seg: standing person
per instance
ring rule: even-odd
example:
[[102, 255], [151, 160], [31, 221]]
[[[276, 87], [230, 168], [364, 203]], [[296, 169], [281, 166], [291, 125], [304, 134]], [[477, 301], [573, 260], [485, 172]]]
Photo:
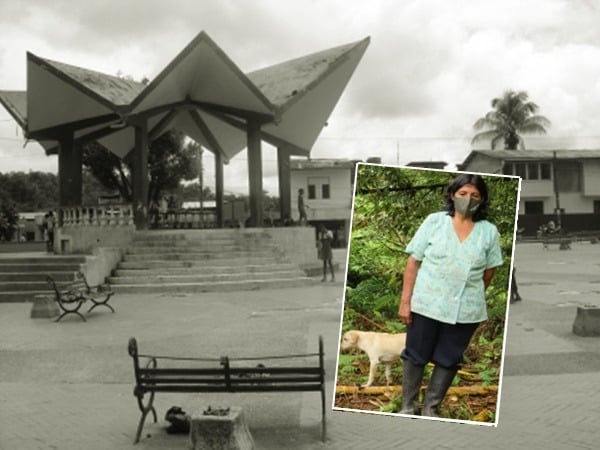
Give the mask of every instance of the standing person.
[[485, 292], [493, 277], [496, 267], [503, 263], [497, 227], [486, 220], [486, 211], [489, 203], [487, 187], [481, 176], [473, 174], [461, 174], [452, 181], [447, 189], [445, 199], [445, 211], [430, 214], [421, 225], [405, 250], [409, 255], [405, 272], [398, 315], [407, 326], [406, 347], [401, 355], [403, 362], [403, 396], [401, 414], [416, 414], [418, 398], [425, 366], [431, 360], [435, 365], [424, 400], [421, 416], [438, 417], [438, 409], [455, 375], [472, 336], [480, 323], [487, 319]]
[[515, 274], [516, 273], [516, 269], [513, 265], [513, 269], [511, 273], [511, 279], [512, 277], [511, 286], [511, 296], [510, 303], [512, 303], [523, 300], [519, 293]]
[[319, 256], [323, 261], [323, 275], [322, 282], [326, 281], [327, 269], [328, 265], [330, 270], [331, 276], [331, 282], [335, 281], [334, 271], [332, 263], [332, 247], [333, 235], [332, 231], [327, 229], [325, 226], [321, 225], [319, 229], [319, 239], [318, 243], [319, 249]]
[[168, 204], [167, 198], [164, 196], [162, 196], [159, 202], [159, 208], [158, 206], [159, 212], [159, 227], [164, 227], [167, 222], [167, 218]]
[[45, 217], [46, 222], [47, 244], [47, 251], [51, 253], [54, 251], [54, 231], [55, 221], [54, 216], [52, 211], [49, 211], [46, 218]]
[[307, 207], [304, 202], [304, 189], [300, 188], [298, 191], [298, 199], [297, 199], [299, 215], [299, 221], [300, 225], [306, 225], [307, 223], [307, 216], [306, 209]]
[[177, 205], [175, 199], [173, 195], [170, 195], [167, 201], [167, 207], [168, 225], [173, 228], [176, 228], [177, 224], [176, 217], [176, 211]]

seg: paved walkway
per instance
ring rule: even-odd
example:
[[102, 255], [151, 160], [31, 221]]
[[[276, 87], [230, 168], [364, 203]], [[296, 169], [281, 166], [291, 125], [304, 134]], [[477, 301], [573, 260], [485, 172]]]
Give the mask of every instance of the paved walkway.
[[277, 449], [454, 448], [472, 446], [491, 449], [520, 448], [543, 449], [595, 449], [600, 436], [597, 423], [600, 412], [600, 338], [581, 338], [570, 333], [577, 303], [600, 303], [600, 246], [574, 243], [572, 251], [544, 250], [534, 244], [520, 244], [517, 248], [518, 281], [524, 301], [511, 306], [498, 427], [481, 426], [328, 410], [328, 442], [319, 442], [319, 393], [194, 395], [156, 395], [159, 424], [147, 423], [141, 443], [131, 444], [139, 416], [133, 390], [132, 364], [125, 347], [130, 336], [136, 336], [141, 351], [202, 356], [279, 354], [315, 351], [319, 334], [325, 337], [329, 404], [332, 400], [335, 364], [341, 310], [342, 282], [316, 283], [311, 287], [234, 293], [122, 295], [113, 299], [117, 313], [96, 309], [85, 324], [72, 315], [58, 324], [46, 319], [29, 319], [30, 304], [0, 304], [0, 449], [73, 449], [186, 449], [186, 437], [165, 434], [164, 413], [169, 406], [179, 405], [189, 412], [210, 405], [242, 405], [258, 448]]

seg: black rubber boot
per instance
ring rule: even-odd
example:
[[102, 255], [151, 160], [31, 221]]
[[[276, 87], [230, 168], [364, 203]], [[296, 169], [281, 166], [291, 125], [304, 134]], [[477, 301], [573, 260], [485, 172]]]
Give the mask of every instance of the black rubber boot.
[[426, 394], [421, 415], [431, 417], [439, 417], [439, 406], [443, 400], [456, 374], [457, 368], [449, 369], [436, 365], [432, 374]]
[[424, 371], [424, 366], [416, 365], [405, 359], [403, 359], [403, 370], [402, 391], [403, 389], [402, 408], [400, 413], [413, 415], [417, 414], [418, 398]]

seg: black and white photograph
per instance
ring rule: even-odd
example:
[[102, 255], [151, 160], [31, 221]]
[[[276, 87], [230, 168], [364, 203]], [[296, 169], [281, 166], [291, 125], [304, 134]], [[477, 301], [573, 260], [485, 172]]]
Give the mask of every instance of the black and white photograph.
[[[0, 449], [239, 449], [456, 448], [471, 444], [488, 448], [595, 449], [598, 438], [600, 351], [600, 132], [600, 4], [594, 0], [405, 0], [321, 0], [87, 1], [0, 0]], [[502, 257], [485, 292], [492, 297], [485, 324], [472, 333], [471, 345], [446, 362], [417, 351], [410, 336], [389, 370], [382, 361], [372, 370], [365, 348], [340, 349], [345, 331], [400, 333], [419, 322], [426, 296], [401, 292], [425, 256], [416, 246], [407, 266], [405, 249], [429, 213], [445, 210], [443, 204], [413, 206], [411, 227], [383, 253], [378, 237], [361, 249], [363, 261], [355, 260], [354, 196], [358, 171], [367, 167], [403, 168], [401, 173], [478, 174], [492, 189], [497, 178], [521, 183], [512, 226], [499, 220], [497, 196], [490, 197], [489, 222], [498, 228]], [[387, 267], [372, 284], [364, 280], [375, 267]], [[402, 399], [403, 377], [417, 394]], [[457, 388], [479, 389], [484, 393], [463, 396]], [[430, 195], [432, 203], [444, 198], [442, 186]], [[348, 315], [349, 298], [355, 303], [354, 317]], [[431, 378], [438, 387], [426, 395]], [[484, 322], [482, 315], [464, 322]]]

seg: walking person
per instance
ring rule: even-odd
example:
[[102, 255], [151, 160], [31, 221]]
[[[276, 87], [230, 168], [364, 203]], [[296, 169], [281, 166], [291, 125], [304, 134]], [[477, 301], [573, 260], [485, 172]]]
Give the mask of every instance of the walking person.
[[329, 266], [331, 277], [331, 282], [334, 282], [335, 280], [334, 270], [332, 262], [332, 247], [333, 235], [332, 231], [327, 229], [325, 226], [321, 225], [319, 229], [319, 238], [318, 242], [319, 254], [319, 258], [323, 260], [323, 277], [321, 281], [325, 282], [327, 278], [327, 266]]
[[511, 296], [510, 303], [514, 303], [522, 300], [522, 298], [519, 293], [515, 274], [516, 273], [516, 269], [513, 265], [513, 269], [511, 273]]
[[306, 225], [307, 223], [307, 215], [306, 211], [307, 205], [305, 205], [304, 200], [304, 189], [300, 188], [298, 191], [298, 196], [297, 200], [299, 215], [299, 221], [300, 225]]
[[486, 210], [489, 203], [487, 186], [481, 176], [473, 174], [461, 174], [452, 181], [446, 190], [445, 211], [430, 214], [419, 227], [406, 249], [409, 255], [405, 272], [398, 315], [407, 326], [406, 346], [401, 355], [403, 362], [403, 396], [401, 413], [413, 415], [417, 413], [418, 398], [425, 366], [431, 360], [435, 365], [424, 400], [421, 416], [439, 417], [439, 407], [454, 378], [472, 336], [480, 323], [487, 319], [485, 292], [493, 277], [496, 267], [503, 263], [497, 227], [486, 220]]

